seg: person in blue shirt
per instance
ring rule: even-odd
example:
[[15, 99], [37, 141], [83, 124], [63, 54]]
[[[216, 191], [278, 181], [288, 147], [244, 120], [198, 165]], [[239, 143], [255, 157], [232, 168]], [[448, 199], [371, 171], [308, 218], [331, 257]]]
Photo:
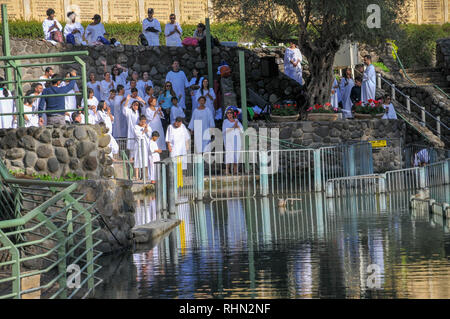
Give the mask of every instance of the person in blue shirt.
[[166, 131], [167, 128], [169, 124], [170, 114], [170, 109], [172, 106], [172, 98], [177, 96], [173, 89], [172, 83], [169, 81], [167, 81], [161, 93], [158, 98], [158, 103], [161, 107], [165, 115], [163, 121], [162, 119], [164, 131]]
[[[61, 94], [69, 93], [68, 92], [73, 89], [76, 82], [75, 80], [71, 80], [68, 85], [63, 87], [59, 87], [61, 80], [56, 80], [60, 75], [56, 74], [52, 77], [56, 79], [51, 81], [51, 86], [44, 89], [39, 103], [39, 111], [43, 111], [45, 106], [47, 111], [53, 111], [60, 110], [63, 112], [47, 113], [47, 125], [58, 124], [65, 125], [65, 96], [51, 97], [46, 97], [46, 95]], [[39, 125], [44, 125], [43, 113], [39, 113]], [[77, 73], [73, 69], [70, 73], [72, 77], [76, 77]]]

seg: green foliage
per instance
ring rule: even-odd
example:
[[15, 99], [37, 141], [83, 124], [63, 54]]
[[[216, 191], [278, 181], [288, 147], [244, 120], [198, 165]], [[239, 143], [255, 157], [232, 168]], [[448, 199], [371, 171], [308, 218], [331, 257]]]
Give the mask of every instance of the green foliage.
[[[46, 181], [58, 182], [71, 181], [76, 181], [85, 180], [86, 178], [77, 175], [71, 172], [70, 172], [64, 177], [53, 177], [49, 175], [43, 175], [35, 173], [31, 176], [30, 177], [41, 180]], [[24, 176], [26, 172], [22, 169], [18, 169], [16, 170], [9, 170], [9, 173], [14, 176], [19, 177]]]
[[379, 101], [369, 100], [369, 103], [364, 103], [360, 102], [356, 104], [352, 107], [352, 109], [355, 113], [364, 114], [368, 114], [375, 115], [385, 113], [385, 110], [381, 102], [382, 101]]
[[271, 45], [277, 45], [280, 43], [287, 43], [292, 40], [296, 42], [298, 41], [298, 36], [297, 27], [289, 22], [284, 20], [273, 20], [265, 23], [260, 26], [257, 30], [255, 35], [258, 40], [262, 41], [267, 42]]
[[[133, 23], [105, 23], [105, 31], [109, 34], [108, 38], [115, 38], [123, 44], [138, 45], [138, 37], [142, 30], [142, 25], [139, 21]], [[216, 37], [221, 41], [238, 41], [245, 40], [245, 36], [250, 37], [249, 33], [245, 31], [244, 27], [240, 24], [236, 22], [231, 23], [219, 23], [211, 25], [211, 34]], [[42, 28], [42, 22], [36, 21], [22, 21], [18, 20], [9, 22], [10, 36], [12, 37], [36, 39], [42, 39], [44, 36]], [[181, 38], [192, 37], [197, 25], [182, 25], [183, 33]], [[161, 24], [162, 32], [160, 34], [160, 43], [165, 44], [164, 33], [164, 24]], [[88, 26], [89, 22], [83, 22], [82, 24], [85, 29]], [[64, 27], [66, 23], [61, 23]]]
[[405, 68], [422, 67], [431, 67], [436, 53], [436, 40], [442, 38], [450, 37], [450, 24], [447, 24], [441, 25], [418, 25], [410, 24], [401, 26], [402, 32], [397, 41], [395, 42], [398, 47], [398, 55], [402, 62]]
[[390, 69], [381, 62], [374, 62], [373, 64], [374, 66], [379, 68], [385, 72], [390, 72]]

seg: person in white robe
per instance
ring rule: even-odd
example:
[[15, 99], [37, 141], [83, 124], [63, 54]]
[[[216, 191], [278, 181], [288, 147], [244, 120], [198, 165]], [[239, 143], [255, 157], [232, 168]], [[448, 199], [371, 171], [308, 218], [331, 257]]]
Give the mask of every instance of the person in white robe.
[[93, 22], [87, 26], [85, 33], [85, 37], [88, 43], [88, 45], [92, 45], [101, 44], [101, 42], [98, 42], [98, 37], [104, 37], [108, 35], [105, 30], [104, 26], [101, 22], [101, 16], [97, 14], [95, 14], [93, 18], [91, 19], [95, 21]]
[[181, 26], [176, 22], [176, 18], [175, 14], [171, 14], [169, 18], [170, 22], [165, 25], [165, 29], [164, 31], [166, 39], [166, 46], [176, 46], [181, 47], [182, 45], [181, 37], [183, 32]]
[[350, 68], [347, 68], [345, 72], [345, 76], [341, 79], [341, 88], [342, 100], [343, 110], [342, 108], [344, 118], [352, 118], [353, 116], [351, 111], [352, 109], [353, 104], [351, 98], [351, 93], [352, 89], [355, 85], [355, 83], [352, 78], [352, 72]]
[[[33, 111], [39, 111], [39, 107], [40, 97], [38, 96], [41, 96], [44, 88], [42, 84], [40, 83], [36, 83], [36, 84], [34, 87], [34, 91], [30, 95], [36, 96], [36, 98], [33, 98]], [[44, 124], [44, 127], [47, 123], [47, 118], [45, 112], [42, 116]]]
[[100, 102], [101, 98], [100, 87], [100, 82], [95, 80], [97, 79], [96, 78], [95, 73], [91, 72], [89, 75], [89, 82], [87, 82], [87, 87], [93, 90], [94, 91], [94, 95]]
[[238, 173], [238, 164], [240, 159], [241, 143], [241, 137], [243, 133], [243, 127], [236, 117], [235, 111], [232, 107], [228, 107], [225, 113], [226, 118], [223, 122], [222, 129], [222, 133], [224, 141], [225, 148], [225, 152], [226, 174], [230, 174], [230, 164], [233, 164], [233, 171], [235, 175]]
[[333, 108], [337, 108], [339, 106], [338, 97], [338, 93], [339, 85], [336, 78], [334, 78], [334, 80], [331, 92], [331, 104]]
[[192, 112], [198, 106], [198, 102], [196, 96], [196, 94], [200, 88], [204, 77], [200, 76], [198, 70], [194, 68], [192, 71], [193, 76], [189, 82], [190, 93], [192, 102]]
[[[133, 153], [134, 163], [135, 177], [138, 178], [140, 168], [148, 168], [151, 160], [150, 153], [149, 155], [150, 147], [150, 143], [152, 131], [150, 127], [147, 124], [147, 120], [145, 115], [140, 115], [138, 120], [138, 124], [135, 125], [133, 129], [136, 144]], [[146, 174], [147, 169], [143, 169], [141, 173]]]
[[390, 95], [385, 95], [383, 99], [383, 106], [386, 111], [387, 112], [383, 115], [382, 119], [397, 119], [397, 117], [395, 109], [393, 104], [392, 104]]
[[295, 44], [296, 43], [291, 42], [289, 47], [286, 49], [284, 57], [284, 64], [285, 74], [300, 84], [303, 84], [302, 73], [302, 68], [301, 63], [303, 59], [302, 55], [300, 51]]
[[[76, 96], [67, 96], [63, 99], [65, 99], [65, 109], [68, 110], [73, 110], [77, 109], [77, 105]], [[69, 78], [71, 77], [71, 73], [67, 73], [65, 76], [68, 80], [61, 82], [60, 86], [63, 87], [69, 84], [70, 82]], [[71, 90], [66, 93], [68, 94], [80, 93], [78, 86], [75, 82], [74, 88]], [[71, 121], [71, 115], [74, 111], [70, 112], [66, 112], [65, 115], [65, 119], [66, 123], [70, 123]]]
[[153, 83], [152, 82], [149, 78], [149, 76], [148, 72], [144, 72], [142, 76], [143, 76], [143, 79], [138, 81], [136, 86], [138, 89], [138, 93], [140, 97], [144, 99], [146, 95], [146, 91], [147, 87], [153, 87]]
[[[54, 71], [52, 67], [46, 67], [44, 75], [40, 76], [39, 80], [40, 79], [43, 79], [44, 81], [38, 83], [42, 84], [43, 88], [45, 88], [49, 86], [51, 86], [50, 81], [54, 74]], [[48, 82], [48, 86], [47, 84]]]
[[215, 92], [214, 92], [213, 88], [209, 88], [209, 83], [208, 79], [204, 78], [202, 81], [201, 88], [197, 91], [196, 96], [197, 101], [202, 96], [206, 98], [206, 104], [205, 102], [206, 107], [210, 110], [214, 117], [216, 113], [216, 111], [214, 106], [214, 102], [216, 98]]
[[[24, 114], [25, 127], [29, 127], [33, 126], [35, 127], [39, 127], [39, 116], [36, 114]], [[33, 112], [33, 103], [35, 99], [36, 98], [25, 98], [24, 101], [24, 113], [31, 112]], [[27, 96], [33, 95], [34, 91], [32, 90], [26, 93]]]
[[119, 147], [117, 142], [112, 135], [112, 128], [114, 120], [114, 116], [112, 115], [111, 110], [106, 104], [104, 101], [100, 101], [97, 107], [96, 117], [95, 120], [95, 124], [97, 124], [104, 123], [106, 128], [108, 129], [107, 135], [108, 134], [109, 134], [111, 139], [109, 145], [111, 149], [111, 153], [108, 155], [112, 158], [114, 154], [118, 154], [119, 152]]
[[186, 155], [188, 154], [190, 143], [190, 133], [182, 122], [182, 118], [177, 118], [174, 124], [170, 124], [168, 127], [166, 137], [167, 149], [168, 147], [170, 157], [173, 158], [182, 157], [182, 168], [183, 170], [187, 169], [187, 162]]
[[170, 124], [172, 124], [175, 122], [176, 118], [180, 117], [184, 119], [186, 117], [184, 112], [182, 108], [178, 105], [178, 100], [176, 97], [172, 97], [172, 106], [170, 109]]
[[185, 89], [189, 86], [189, 82], [184, 72], [180, 70], [180, 66], [179, 61], [174, 61], [172, 65], [173, 70], [169, 72], [166, 76], [166, 82], [171, 82], [173, 89], [176, 94], [178, 99], [178, 103], [182, 109], [186, 109], [185, 102]]
[[158, 139], [158, 147], [162, 150], [166, 150], [165, 137], [163, 126], [161, 120], [164, 116], [160, 106], [157, 105], [157, 98], [152, 97], [147, 100], [147, 105], [145, 108], [144, 115], [146, 116], [148, 123], [151, 128], [153, 132], [158, 132], [161, 138]]
[[[129, 87], [127, 83], [128, 73], [128, 69], [124, 67], [119, 64], [117, 64], [112, 67], [111, 72], [111, 77], [114, 82], [116, 86], [121, 85], [126, 89]], [[103, 60], [102, 63], [104, 66], [104, 72], [107, 72], [106, 61]], [[121, 70], [123, 71], [121, 73], [120, 69]]]
[[[94, 95], [94, 93], [92, 89], [88, 89], [88, 97], [87, 101], [88, 109], [88, 123], [92, 125], [96, 124], [97, 118], [97, 107], [99, 103], [97, 99]], [[83, 110], [83, 114], [84, 112], [84, 100], [81, 101], [81, 106]], [[71, 117], [71, 112], [70, 115]]]
[[[15, 104], [13, 99], [3, 99], [1, 100], [0, 100], [0, 129], [12, 128], [14, 119], [13, 115], [1, 115], [2, 114], [10, 113], [14, 113], [15, 111]], [[12, 96], [11, 92], [7, 89], [5, 84], [0, 84], [0, 97], [10, 97]], [[0, 77], [0, 81], [5, 81], [4, 77]]]
[[125, 95], [131, 95], [133, 91], [134, 88], [136, 91], [136, 95], [139, 96], [139, 91], [137, 87], [137, 82], [135, 80], [131, 80], [128, 84], [128, 89], [125, 90]]
[[148, 8], [148, 17], [143, 20], [142, 25], [142, 32], [144, 35], [147, 41], [149, 46], [158, 46], [160, 45], [159, 40], [159, 35], [162, 31], [160, 23], [157, 19], [153, 17], [154, 13], [154, 12], [153, 8]]
[[145, 89], [145, 96], [143, 98], [145, 102], [146, 102], [148, 106], [149, 105], [148, 102], [150, 98], [157, 98], [154, 95], [154, 90], [152, 86], [147, 86]]
[[116, 91], [115, 89], [111, 89], [110, 92], [110, 94], [108, 98], [105, 102], [107, 106], [111, 109], [111, 113], [114, 114], [114, 100], [116, 95]]
[[205, 106], [206, 98], [202, 96], [198, 100], [199, 105], [192, 115], [188, 128], [194, 132], [194, 138], [195, 152], [200, 153], [209, 152], [210, 148], [211, 137], [209, 129], [215, 127], [214, 117], [210, 110]]
[[376, 73], [375, 68], [372, 63], [372, 60], [370, 55], [366, 55], [365, 57], [364, 55], [364, 64], [366, 65], [366, 69], [364, 72], [361, 93], [362, 91], [362, 96], [361, 100], [363, 103], [367, 103], [369, 99], [375, 100], [376, 84]]
[[113, 128], [112, 133], [115, 138], [126, 138], [128, 130], [127, 124], [127, 120], [122, 111], [123, 105], [126, 101], [126, 96], [124, 95], [125, 89], [123, 85], [117, 85], [117, 93], [114, 99], [113, 115], [114, 117]]
[[122, 112], [127, 121], [127, 149], [131, 152], [129, 153], [133, 155], [136, 147], [135, 142], [135, 135], [134, 130], [139, 121], [139, 117], [142, 112], [142, 104], [137, 100], [132, 100], [131, 96], [128, 95], [123, 107]]
[[47, 18], [44, 20], [42, 25], [44, 34], [44, 39], [47, 40], [53, 41], [52, 38], [52, 33], [56, 31], [58, 31], [62, 32], [63, 30], [62, 26], [55, 18], [55, 11], [51, 8], [47, 10], [46, 15], [47, 13]]
[[77, 45], [86, 45], [86, 43], [83, 39], [84, 33], [84, 29], [80, 22], [76, 22], [76, 17], [77, 17], [75, 12], [72, 11], [67, 13], [68, 20], [64, 28], [64, 35], [67, 42], [67, 36], [71, 33], [74, 37], [75, 43]]
[[100, 83], [100, 100], [107, 100], [109, 96], [110, 92], [110, 90], [115, 88], [116, 86], [114, 82], [111, 78], [111, 74], [109, 72], [105, 72], [104, 74], [104, 78]]
[[162, 149], [159, 146], [159, 145], [158, 141], [161, 139], [158, 131], [153, 131], [151, 136], [151, 140], [149, 145], [150, 149], [150, 153], [151, 159], [149, 174], [151, 182], [151, 183], [155, 184], [157, 179], [155, 167], [155, 163], [160, 161], [160, 154], [162, 153]]

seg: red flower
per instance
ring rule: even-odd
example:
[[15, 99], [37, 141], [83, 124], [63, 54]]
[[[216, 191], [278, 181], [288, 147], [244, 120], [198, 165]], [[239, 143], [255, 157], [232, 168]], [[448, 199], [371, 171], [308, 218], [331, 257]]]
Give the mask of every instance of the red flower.
[[356, 106], [362, 106], [362, 101], [358, 101], [360, 102], [356, 103]]
[[290, 105], [292, 104], [287, 104], [288, 107], [292, 106]]
[[328, 102], [324, 104], [326, 105], [324, 106], [330, 107], [331, 105], [332, 104]]
[[309, 112], [313, 110], [313, 107], [311, 107], [306, 110]]

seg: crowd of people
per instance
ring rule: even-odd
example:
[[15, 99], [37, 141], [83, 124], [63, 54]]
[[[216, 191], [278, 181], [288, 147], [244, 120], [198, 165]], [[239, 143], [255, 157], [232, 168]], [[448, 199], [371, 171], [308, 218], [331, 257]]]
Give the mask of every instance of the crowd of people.
[[[49, 8], [46, 12], [47, 18], [43, 21], [42, 28], [43, 26], [44, 39], [53, 43], [60, 43], [65, 42], [77, 45], [97, 45], [110, 44], [119, 45], [120, 43], [114, 38], [108, 39], [109, 35], [106, 31], [99, 14], [95, 14], [92, 19], [94, 21], [88, 25], [85, 30], [79, 21], [77, 21], [77, 14], [73, 11], [67, 12], [67, 22], [63, 29], [61, 24], [55, 17], [55, 9]], [[182, 46], [182, 28], [176, 20], [176, 14], [170, 14], [168, 23], [166, 23], [163, 32], [160, 22], [154, 17], [154, 8], [149, 8], [147, 12], [148, 16], [142, 22], [142, 32], [139, 37], [141, 44], [148, 46], [160, 46], [160, 33], [164, 34], [166, 46]], [[195, 39], [196, 43], [202, 48], [202, 57], [206, 46], [205, 40], [206, 34], [206, 27], [203, 23], [199, 23], [191, 39]]]

